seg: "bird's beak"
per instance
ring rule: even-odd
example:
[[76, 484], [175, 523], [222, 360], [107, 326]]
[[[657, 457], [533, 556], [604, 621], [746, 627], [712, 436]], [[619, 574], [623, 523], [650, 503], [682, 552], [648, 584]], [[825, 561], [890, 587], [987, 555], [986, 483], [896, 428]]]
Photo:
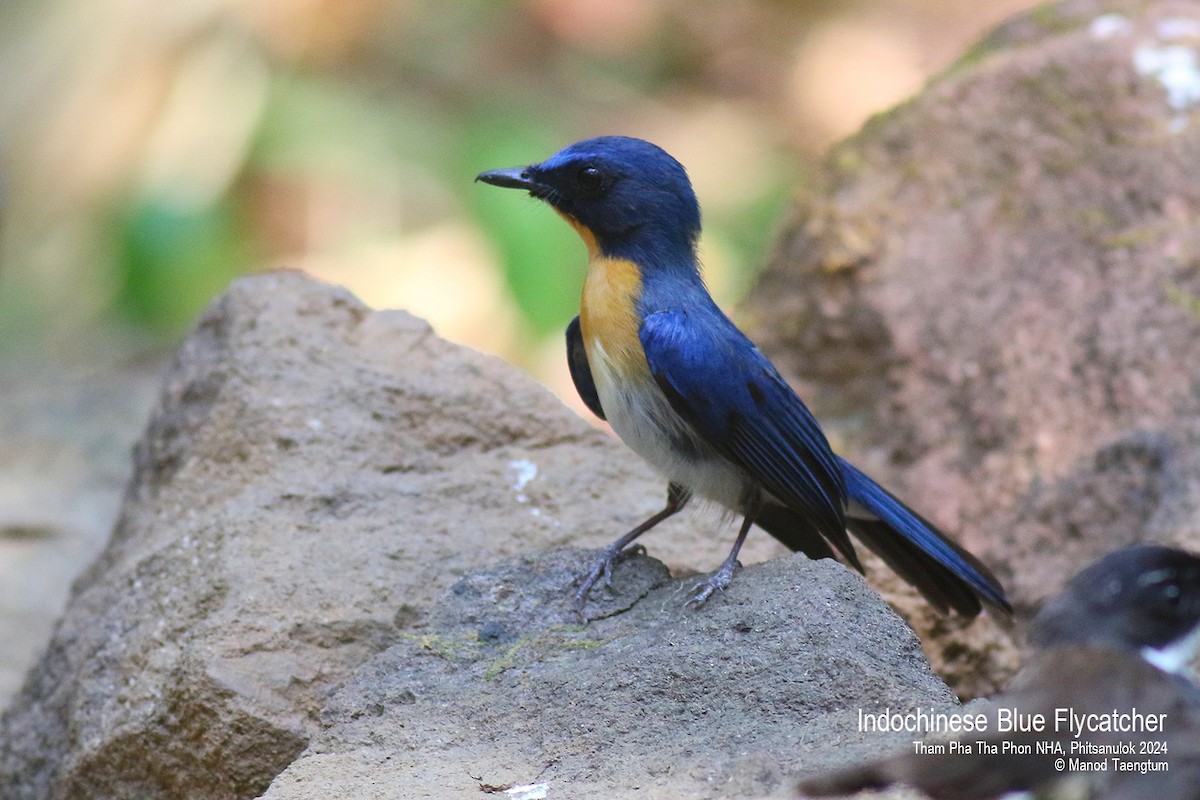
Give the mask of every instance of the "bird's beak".
[[536, 195], [545, 190], [545, 186], [530, 177], [530, 167], [515, 167], [511, 168], [486, 171], [479, 174], [475, 180], [505, 188], [524, 189]]

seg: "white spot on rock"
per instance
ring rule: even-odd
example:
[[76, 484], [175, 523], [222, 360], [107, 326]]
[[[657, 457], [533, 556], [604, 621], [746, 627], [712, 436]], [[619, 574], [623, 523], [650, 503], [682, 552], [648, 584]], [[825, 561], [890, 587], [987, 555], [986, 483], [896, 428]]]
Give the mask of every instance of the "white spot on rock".
[[537, 465], [526, 459], [517, 459], [509, 462], [509, 467], [516, 471], [516, 479], [512, 487], [519, 493], [517, 499], [520, 502], [526, 502], [527, 499], [524, 494], [520, 494], [531, 481], [535, 479], [538, 473], [538, 469]]
[[1089, 32], [1092, 37], [1098, 39], [1108, 39], [1120, 35], [1128, 35], [1132, 27], [1130, 21], [1123, 15], [1116, 13], [1108, 13], [1095, 18], [1089, 26]]
[[1166, 88], [1168, 103], [1175, 110], [1184, 110], [1200, 102], [1200, 67], [1196, 54], [1191, 48], [1180, 45], [1168, 45], [1164, 46], [1142, 45], [1135, 50], [1133, 60], [1135, 68], [1140, 74], [1155, 78]]

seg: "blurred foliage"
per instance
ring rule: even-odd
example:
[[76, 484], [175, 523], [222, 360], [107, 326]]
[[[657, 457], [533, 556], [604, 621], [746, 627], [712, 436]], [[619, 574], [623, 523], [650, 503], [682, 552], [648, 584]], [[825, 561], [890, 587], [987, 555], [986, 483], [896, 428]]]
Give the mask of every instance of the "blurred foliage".
[[713, 290], [728, 304], [750, 285], [790, 191], [808, 160], [867, 116], [916, 89], [930, 72], [950, 62], [983, 26], [1031, 2], [1027, 0], [796, 0], [181, 0], [165, 5], [142, 0], [10, 0], [0, 8], [0, 141], [5, 190], [0, 240], [0, 348], [25, 338], [90, 339], [98, 328], [125, 327], [170, 343], [229, 280], [247, 270], [286, 264], [347, 285], [374, 305], [406, 306], [449, 335], [538, 369], [545, 352], [557, 351], [558, 334], [577, 306], [584, 256], [572, 233], [535, 202], [472, 184], [479, 170], [537, 161], [578, 137], [610, 133], [637, 134], [661, 143], [689, 167], [705, 210], [704, 256]]
[[253, 235], [241, 226], [242, 218], [235, 206], [237, 197], [196, 208], [180, 207], [166, 198], [145, 197], [139, 199], [109, 226], [116, 238], [112, 265], [116, 284], [112, 309], [132, 323], [142, 326], [152, 333], [171, 336], [190, 323], [203, 303], [221, 291], [228, 282], [252, 267], [252, 262], [244, 253]]

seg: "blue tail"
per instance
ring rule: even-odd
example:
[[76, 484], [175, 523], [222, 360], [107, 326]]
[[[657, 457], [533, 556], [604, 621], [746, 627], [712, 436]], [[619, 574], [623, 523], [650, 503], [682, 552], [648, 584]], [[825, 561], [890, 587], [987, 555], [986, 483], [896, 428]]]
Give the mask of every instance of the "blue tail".
[[998, 580], [979, 560], [938, 531], [936, 527], [913, 511], [855, 467], [839, 457], [850, 502], [846, 522], [851, 531], [899, 575], [917, 588], [930, 603], [945, 612], [952, 608], [965, 616], [975, 616], [981, 609], [981, 601], [1007, 614], [1011, 614], [1012, 609]]

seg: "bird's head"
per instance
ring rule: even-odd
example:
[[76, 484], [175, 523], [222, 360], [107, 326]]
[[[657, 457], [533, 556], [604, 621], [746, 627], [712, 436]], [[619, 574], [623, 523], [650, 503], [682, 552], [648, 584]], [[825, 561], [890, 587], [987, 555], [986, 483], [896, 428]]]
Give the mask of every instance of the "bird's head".
[[1150, 662], [1168, 671], [1177, 671], [1191, 659], [1200, 645], [1200, 557], [1178, 549], [1149, 544], [1121, 549], [1109, 554], [1074, 577], [1060, 594], [1048, 601], [1032, 623], [1029, 643], [1040, 649], [1072, 644], [1086, 644], [1138, 651]]
[[660, 147], [640, 139], [615, 136], [587, 139], [568, 146], [540, 164], [482, 172], [476, 179], [497, 186], [527, 190], [532, 196], [547, 202], [573, 225], [591, 248], [609, 256], [635, 257], [641, 255], [693, 256], [700, 229], [700, 209], [684, 167]]

